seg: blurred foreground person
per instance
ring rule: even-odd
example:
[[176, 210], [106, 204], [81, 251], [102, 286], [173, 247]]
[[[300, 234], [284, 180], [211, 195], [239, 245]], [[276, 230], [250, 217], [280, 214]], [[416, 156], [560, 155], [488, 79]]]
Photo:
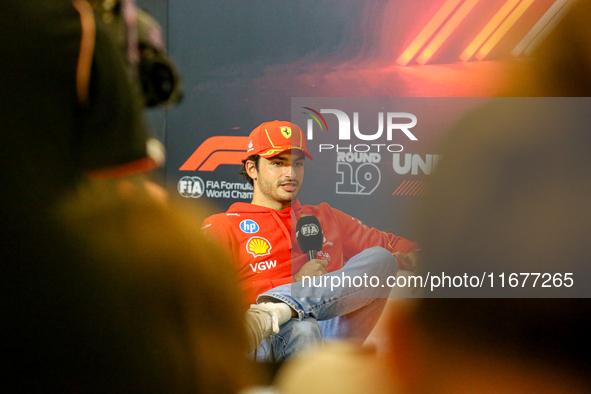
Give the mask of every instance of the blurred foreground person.
[[5, 33], [0, 39], [0, 118], [0, 156], [5, 163], [0, 174], [1, 255], [3, 267], [0, 283], [1, 353], [6, 366], [3, 387], [5, 392], [114, 393], [235, 393], [247, 386], [252, 375], [243, 353], [247, 351], [241, 303], [232, 267], [207, 243], [199, 238], [202, 215], [163, 203], [163, 192], [138, 175], [160, 164], [163, 156], [156, 143], [151, 143], [141, 117], [140, 105], [132, 88], [120, 52], [86, 0], [3, 0], [0, 4], [0, 23]]
[[38, 207], [44, 212], [60, 198], [86, 179], [122, 177], [147, 171], [158, 166], [163, 161], [163, 151], [157, 141], [150, 139], [142, 119], [141, 104], [130, 83], [121, 51], [116, 46], [100, 18], [95, 18], [91, 7], [86, 0], [3, 0], [0, 4], [0, 23], [5, 33], [0, 38], [0, 119], [0, 153], [3, 163], [0, 179], [3, 188], [12, 191], [8, 197], [30, 209]]
[[125, 199], [97, 182], [62, 204], [54, 222], [23, 212], [1, 208], [3, 221], [1, 251], [3, 257], [1, 325], [2, 356], [6, 367], [3, 388], [17, 388], [6, 392], [115, 393], [236, 393], [251, 382], [250, 366], [244, 355], [246, 344], [240, 296], [232, 268], [213, 247], [198, 236], [202, 216], [193, 211], [159, 203], [146, 194], [135, 192], [132, 199]]
[[[406, 341], [392, 341], [392, 357], [397, 379], [402, 385], [401, 393], [522, 392], [591, 392], [589, 341], [591, 299], [561, 297], [588, 297], [591, 220], [591, 133], [589, 133], [591, 98], [508, 98], [477, 111], [465, 120], [449, 140], [421, 212], [420, 225], [421, 242], [425, 247], [425, 273], [455, 275], [486, 276], [484, 284], [490, 298], [455, 298], [478, 296], [481, 289], [449, 288], [441, 295], [448, 298], [423, 298], [407, 310], [392, 311], [391, 336]], [[513, 273], [518, 276], [518, 286], [509, 285], [508, 278]], [[571, 273], [570, 288], [562, 279], [566, 273]], [[496, 293], [492, 292], [489, 275], [494, 275]], [[499, 274], [507, 275], [502, 289]], [[542, 275], [534, 286], [535, 272]]]
[[[408, 340], [392, 342], [391, 359], [400, 393], [458, 393], [469, 392], [538, 393], [591, 392], [589, 341], [591, 302], [587, 295], [591, 249], [591, 168], [590, 97], [557, 98], [507, 98], [496, 100], [466, 117], [451, 134], [443, 150], [443, 158], [419, 213], [419, 238], [425, 247], [424, 272], [494, 272], [497, 280], [500, 273], [573, 273], [574, 284], [569, 289], [553, 281], [550, 287], [542, 288], [542, 277], [533, 290], [533, 276], [522, 286], [525, 277], [520, 275], [519, 286], [510, 287], [506, 281], [502, 294], [493, 294], [494, 299], [419, 299], [415, 304], [392, 312], [391, 336]], [[591, 2], [583, 0], [576, 3], [528, 66], [531, 79], [520, 87], [525, 96], [588, 96], [591, 92]], [[446, 296], [459, 297], [467, 289], [457, 289]], [[570, 298], [573, 294], [588, 298]]]

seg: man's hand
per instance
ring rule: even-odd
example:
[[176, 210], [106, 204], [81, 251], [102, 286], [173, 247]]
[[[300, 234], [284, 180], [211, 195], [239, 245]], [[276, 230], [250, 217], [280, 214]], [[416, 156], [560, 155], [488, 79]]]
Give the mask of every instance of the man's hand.
[[406, 254], [401, 252], [397, 252], [394, 254], [399, 263], [399, 267], [403, 269], [407, 269], [413, 271], [420, 266], [420, 262], [419, 253], [411, 252]]
[[[396, 252], [395, 255], [399, 262], [399, 266], [402, 264], [412, 271], [415, 271], [415, 275], [423, 276], [423, 270], [421, 264], [420, 250], [419, 250], [405, 254], [401, 252]], [[411, 291], [412, 295], [416, 294], [420, 288], [415, 286]]]
[[328, 261], [324, 260], [317, 259], [313, 259], [304, 264], [300, 270], [295, 274], [294, 273], [294, 278], [296, 282], [300, 282], [303, 276], [315, 277], [323, 275], [327, 273], [326, 269], [325, 269], [328, 264]]

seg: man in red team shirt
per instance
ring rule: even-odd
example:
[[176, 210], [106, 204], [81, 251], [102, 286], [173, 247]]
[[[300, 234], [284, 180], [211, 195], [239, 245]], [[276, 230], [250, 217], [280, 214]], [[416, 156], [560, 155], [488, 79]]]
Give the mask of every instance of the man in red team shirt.
[[[230, 251], [249, 302], [259, 304], [252, 305], [247, 314], [251, 350], [259, 349], [259, 357], [277, 361], [285, 358], [307, 346], [320, 343], [327, 338], [353, 338], [362, 341], [367, 337], [380, 316], [390, 290], [387, 286], [374, 288], [343, 286], [336, 288], [311, 286], [309, 279], [302, 283], [302, 277], [317, 277], [323, 275], [346, 276], [376, 276], [383, 278], [396, 275], [398, 268], [411, 269], [415, 267], [419, 245], [397, 236], [368, 227], [358, 220], [324, 203], [315, 206], [301, 205], [296, 198], [303, 184], [305, 158], [313, 159], [307, 150], [305, 137], [300, 127], [289, 122], [273, 121], [261, 124], [250, 134], [247, 154], [242, 173], [254, 187], [252, 203], [235, 203], [224, 213], [213, 215], [204, 221], [204, 230], [221, 243], [222, 247]], [[303, 214], [317, 216], [323, 230], [324, 242], [318, 258], [308, 261], [307, 255], [302, 252], [292, 236], [292, 227]], [[259, 345], [268, 336], [270, 340]]]

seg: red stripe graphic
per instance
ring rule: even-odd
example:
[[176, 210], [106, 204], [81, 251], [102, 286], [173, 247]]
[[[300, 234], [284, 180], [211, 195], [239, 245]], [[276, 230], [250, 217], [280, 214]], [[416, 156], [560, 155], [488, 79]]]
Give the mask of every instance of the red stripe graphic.
[[407, 195], [417, 195], [416, 192], [420, 187], [422, 183], [423, 182], [418, 181], [417, 180], [415, 184], [407, 193]]
[[404, 191], [401, 192], [401, 195], [408, 195], [408, 192], [413, 188], [416, 183], [416, 181], [411, 181], [404, 190]]
[[423, 182], [420, 189], [417, 191], [417, 195], [420, 196], [422, 196], [426, 194], [427, 184], [426, 182]]
[[426, 181], [414, 181], [404, 180], [399, 186], [391, 195], [415, 196], [425, 195]]
[[401, 189], [399, 193], [399, 195], [404, 195], [405, 191], [409, 189], [413, 182], [414, 181], [408, 181], [404, 188]]
[[402, 181], [404, 182], [400, 185], [399, 186], [393, 193], [393, 195], [398, 195], [398, 191], [408, 182], [410, 181]]
[[411, 189], [414, 184], [417, 181], [412, 181], [404, 188], [406, 189], [401, 190], [400, 194], [402, 195], [406, 195], [406, 192], [410, 189]]

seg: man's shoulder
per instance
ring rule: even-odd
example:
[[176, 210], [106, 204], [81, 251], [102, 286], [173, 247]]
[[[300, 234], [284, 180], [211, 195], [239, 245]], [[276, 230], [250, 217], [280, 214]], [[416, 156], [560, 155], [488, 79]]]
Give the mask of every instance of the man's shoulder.
[[303, 205], [302, 210], [303, 214], [326, 214], [335, 212], [342, 213], [344, 213], [336, 208], [331, 207], [328, 203], [324, 202], [323, 202], [317, 205]]
[[226, 212], [221, 212], [223, 213], [219, 213], [211, 215], [204, 220], [204, 223], [216, 223], [221, 222], [226, 220]]
[[314, 205], [307, 204], [303, 205], [302, 206], [303, 209], [331, 209], [330, 205], [329, 204], [325, 202], [321, 202], [320, 204]]
[[204, 220], [204, 223], [232, 223], [238, 221], [247, 220], [255, 215], [268, 214], [268, 212], [264, 212], [257, 210], [257, 207], [252, 204], [239, 202], [232, 204], [226, 212], [217, 213], [210, 216]]
[[202, 230], [207, 234], [214, 233], [219, 235], [232, 232], [233, 224], [234, 224], [233, 220], [234, 215], [229, 215], [226, 211], [221, 213], [213, 214], [205, 219], [202, 224]]
[[204, 220], [204, 224], [210, 223], [213, 224], [224, 223], [228, 223], [233, 221], [237, 218], [241, 218], [241, 214], [237, 213], [234, 213], [230, 211], [225, 211], [227, 212], [223, 212], [211, 215]]

